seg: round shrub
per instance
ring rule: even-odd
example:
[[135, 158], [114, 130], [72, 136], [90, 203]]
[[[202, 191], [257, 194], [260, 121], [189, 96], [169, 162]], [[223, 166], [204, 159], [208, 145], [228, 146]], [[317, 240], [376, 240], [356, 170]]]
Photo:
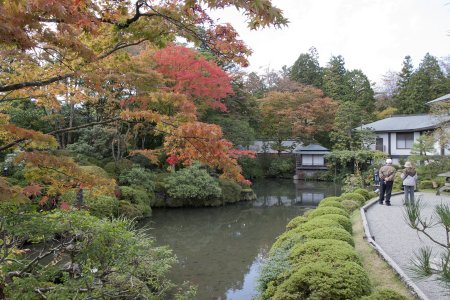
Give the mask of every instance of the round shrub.
[[365, 199], [366, 201], [370, 199], [369, 191], [365, 189], [361, 188], [360, 188], [353, 190], [353, 193], [356, 193], [362, 195]]
[[91, 214], [100, 218], [105, 217], [117, 216], [119, 206], [119, 202], [116, 197], [108, 196], [104, 195], [100, 195], [93, 198], [89, 197], [85, 197], [85, 202]]
[[379, 289], [381, 290], [376, 290], [373, 294], [360, 298], [360, 300], [407, 300], [408, 298], [404, 296], [393, 290], [387, 289]]
[[221, 198], [222, 198], [225, 203], [231, 203], [239, 201], [240, 199], [242, 188], [241, 186], [232, 180], [226, 179], [220, 179], [219, 181], [219, 185], [222, 192]]
[[218, 181], [209, 175], [207, 171], [201, 168], [199, 164], [195, 164], [191, 166], [171, 174], [167, 177], [166, 182], [167, 192], [171, 197], [179, 199], [196, 200], [205, 200], [209, 198], [219, 198], [221, 195], [221, 190]]
[[314, 218], [305, 223], [299, 225], [297, 228], [293, 229], [294, 231], [301, 232], [306, 232], [314, 230], [318, 228], [340, 228], [345, 230], [342, 225], [339, 224], [336, 220], [321, 218]]
[[319, 207], [307, 215], [307, 217], [309, 220], [316, 217], [324, 215], [333, 214], [337, 214], [342, 215], [346, 217], [349, 217], [348, 213], [344, 210], [340, 208], [332, 207]]
[[325, 203], [329, 201], [338, 201], [338, 202], [342, 201], [342, 198], [341, 197], [333, 196], [329, 196], [331, 197], [327, 197], [321, 200], [320, 203]]
[[306, 232], [303, 233], [306, 239], [331, 239], [340, 240], [348, 243], [352, 246], [354, 246], [354, 242], [351, 234], [344, 229], [340, 228], [333, 228], [328, 227], [324, 228], [317, 228], [317, 229]]
[[287, 231], [280, 235], [273, 244], [269, 252], [269, 255], [273, 255], [274, 252], [280, 250], [278, 249], [285, 250], [291, 249], [294, 245], [298, 243], [302, 243], [305, 239], [304, 233], [298, 231], [294, 229], [294, 230]]
[[267, 170], [267, 175], [271, 177], [291, 177], [293, 172], [294, 169], [295, 171], [295, 162], [293, 159], [287, 158], [275, 158], [270, 164], [268, 171]]
[[370, 191], [369, 194], [370, 198], [369, 199], [377, 198], [378, 196], [378, 194], [376, 192], [372, 191]]
[[433, 185], [432, 181], [428, 180], [422, 180], [421, 182], [420, 180], [419, 187], [421, 189], [433, 189]]
[[343, 200], [341, 204], [342, 204], [344, 210], [348, 212], [350, 214], [354, 211], [360, 207], [360, 203], [356, 201], [352, 200]]
[[117, 176], [123, 172], [127, 170], [128, 170], [132, 169], [133, 165], [132, 161], [131, 161], [127, 159], [122, 159], [116, 162], [110, 162], [106, 164], [103, 168], [108, 174], [115, 176]]
[[326, 214], [328, 215], [319, 216], [313, 219], [318, 219], [318, 220], [322, 219], [326, 219], [335, 221], [341, 225], [347, 232], [352, 233], [352, 224], [349, 218], [345, 216], [336, 214]]
[[364, 205], [366, 201], [366, 199], [361, 194], [355, 193], [345, 193], [340, 196], [345, 200], [353, 200], [358, 202], [362, 205]]
[[351, 261], [361, 265], [360, 260], [355, 250], [347, 243], [343, 241], [330, 239], [320, 239], [318, 240], [310, 240], [295, 246], [291, 249], [289, 257], [293, 264], [300, 265], [321, 261], [327, 262], [331, 263], [338, 260], [345, 261]]
[[143, 216], [143, 212], [134, 204], [130, 203], [130, 202], [125, 200], [121, 200], [120, 202], [119, 200], [119, 215], [122, 216], [132, 219], [137, 218], [142, 218]]
[[286, 229], [289, 230], [290, 230], [297, 227], [299, 225], [308, 221], [308, 219], [304, 216], [298, 216], [294, 218], [286, 225]]
[[143, 168], [137, 166], [133, 166], [133, 168], [129, 170], [125, 170], [121, 173], [119, 177], [119, 181], [120, 185], [125, 185], [132, 186], [132, 185], [141, 187], [149, 192], [153, 192], [155, 189], [155, 184], [154, 182], [156, 177], [155, 174]]
[[319, 207], [335, 207], [339, 208], [344, 209], [343, 205], [340, 202], [336, 201], [329, 201], [322, 203], [321, 201], [318, 206]]
[[331, 299], [336, 300], [353, 299], [357, 299], [370, 293], [370, 284], [368, 276], [361, 266], [353, 262], [336, 261], [332, 263], [324, 262], [317, 262], [303, 265], [277, 288], [272, 299], [277, 300], [285, 300], [294, 299], [298, 300], [309, 299]]
[[120, 186], [120, 200], [125, 200], [131, 203], [136, 209], [140, 210], [143, 216], [150, 215], [151, 211], [150, 203], [154, 197], [154, 194], [148, 192], [140, 187], [132, 186]]

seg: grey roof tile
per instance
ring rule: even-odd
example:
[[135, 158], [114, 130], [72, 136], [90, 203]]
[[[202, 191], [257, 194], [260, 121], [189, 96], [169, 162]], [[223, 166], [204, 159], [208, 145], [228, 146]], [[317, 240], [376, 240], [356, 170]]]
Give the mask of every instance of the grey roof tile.
[[431, 101], [430, 101], [425, 104], [432, 104], [443, 101], [450, 100], [450, 94], [447, 94]]
[[377, 132], [400, 132], [415, 131], [431, 129], [436, 128], [436, 126], [442, 123], [450, 121], [450, 116], [446, 115], [438, 116], [425, 114], [423, 115], [404, 115], [394, 116], [374, 122], [360, 126], [354, 129], [371, 129]]

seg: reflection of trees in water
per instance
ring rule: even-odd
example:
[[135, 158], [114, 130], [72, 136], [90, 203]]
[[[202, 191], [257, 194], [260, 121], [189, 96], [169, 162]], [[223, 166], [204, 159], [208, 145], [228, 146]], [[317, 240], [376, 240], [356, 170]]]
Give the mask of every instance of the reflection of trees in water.
[[301, 181], [297, 181], [286, 179], [281, 179], [277, 180], [263, 180], [255, 182], [253, 187], [257, 196], [257, 200], [254, 206], [278, 206], [301, 205], [312, 206], [316, 205], [324, 198], [330, 196], [340, 195], [341, 191], [340, 186], [330, 182]]
[[262, 252], [267, 251], [277, 236], [283, 232], [289, 220], [303, 212], [301, 208], [276, 207], [266, 208], [254, 208], [248, 205], [236, 205], [217, 208], [162, 210], [155, 210], [150, 227], [156, 228], [149, 232], [155, 237], [158, 244], [171, 246], [181, 263], [175, 267], [172, 273], [174, 281], [178, 282], [189, 281], [199, 286], [199, 299], [225, 298], [225, 294], [228, 289], [242, 289], [243, 280], [256, 256]]

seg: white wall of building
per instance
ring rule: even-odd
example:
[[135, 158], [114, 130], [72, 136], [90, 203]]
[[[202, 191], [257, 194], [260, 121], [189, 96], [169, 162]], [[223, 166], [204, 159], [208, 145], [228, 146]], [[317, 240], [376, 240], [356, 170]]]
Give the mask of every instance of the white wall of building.
[[[390, 141], [391, 148], [390, 146], [390, 155], [395, 156], [409, 156], [411, 153], [411, 148], [397, 148], [397, 133], [394, 132], [390, 134], [391, 143]], [[383, 138], [383, 152], [389, 153], [389, 133], [377, 133], [377, 138]], [[437, 141], [434, 146], [436, 153], [426, 153], [429, 155], [440, 155], [440, 146]], [[415, 144], [420, 136], [420, 132], [414, 132], [414, 142]], [[376, 144], [372, 144], [369, 149], [376, 150]], [[450, 155], [450, 150], [445, 149], [445, 155]]]

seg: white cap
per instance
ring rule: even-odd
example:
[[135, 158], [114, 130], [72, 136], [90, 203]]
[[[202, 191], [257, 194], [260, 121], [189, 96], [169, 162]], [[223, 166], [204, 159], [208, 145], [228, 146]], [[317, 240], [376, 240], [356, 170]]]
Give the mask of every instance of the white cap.
[[388, 158], [387, 160], [386, 158], [386, 164], [392, 164], [392, 159]]

